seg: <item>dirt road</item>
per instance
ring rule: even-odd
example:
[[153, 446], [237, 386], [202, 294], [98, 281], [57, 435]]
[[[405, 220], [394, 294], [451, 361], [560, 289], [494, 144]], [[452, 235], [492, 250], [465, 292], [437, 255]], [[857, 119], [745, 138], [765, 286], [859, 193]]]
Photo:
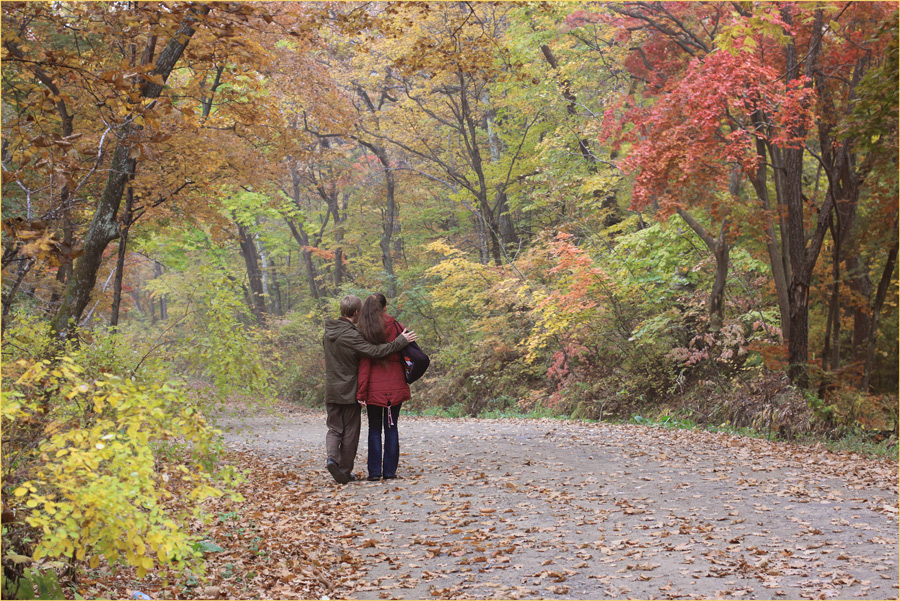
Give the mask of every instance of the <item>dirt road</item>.
[[[552, 420], [400, 418], [401, 462], [398, 480], [336, 485], [324, 468], [324, 413], [300, 411], [288, 415], [225, 420], [229, 447], [261, 454], [295, 471], [310, 491], [346, 519], [335, 522], [334, 542], [344, 557], [367, 568], [337, 587], [337, 596], [360, 599], [499, 598], [623, 599], [712, 598], [773, 599], [898, 599], [898, 510], [897, 465], [830, 453], [825, 450], [717, 434], [626, 425], [592, 424]], [[365, 473], [365, 417], [356, 471]]]

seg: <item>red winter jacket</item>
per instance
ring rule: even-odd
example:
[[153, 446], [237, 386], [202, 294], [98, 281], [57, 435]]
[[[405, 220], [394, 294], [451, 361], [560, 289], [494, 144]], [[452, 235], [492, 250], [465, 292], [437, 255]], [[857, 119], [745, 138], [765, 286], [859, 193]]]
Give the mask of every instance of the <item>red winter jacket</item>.
[[[364, 357], [360, 359], [358, 378], [357, 399], [371, 405], [384, 407], [397, 405], [411, 398], [410, 388], [406, 381], [402, 353], [394, 353], [382, 359], [371, 359]], [[389, 339], [404, 329], [393, 317], [385, 313], [385, 331]]]

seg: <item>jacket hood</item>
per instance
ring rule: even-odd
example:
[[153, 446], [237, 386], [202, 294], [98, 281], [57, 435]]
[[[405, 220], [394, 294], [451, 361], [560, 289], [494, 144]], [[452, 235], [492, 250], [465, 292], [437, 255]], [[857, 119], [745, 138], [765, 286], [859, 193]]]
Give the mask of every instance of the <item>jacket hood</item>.
[[329, 342], [333, 342], [350, 330], [356, 327], [348, 320], [342, 318], [340, 319], [330, 319], [325, 322], [325, 337]]

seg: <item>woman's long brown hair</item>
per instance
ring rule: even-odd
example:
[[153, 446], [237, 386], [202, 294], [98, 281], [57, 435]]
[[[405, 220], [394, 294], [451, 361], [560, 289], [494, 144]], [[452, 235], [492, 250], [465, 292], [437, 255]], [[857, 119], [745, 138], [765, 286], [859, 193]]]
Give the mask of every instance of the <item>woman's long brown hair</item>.
[[373, 344], [382, 344], [387, 342], [384, 321], [384, 307], [379, 298], [375, 295], [371, 295], [364, 300], [357, 326], [363, 337], [369, 342]]

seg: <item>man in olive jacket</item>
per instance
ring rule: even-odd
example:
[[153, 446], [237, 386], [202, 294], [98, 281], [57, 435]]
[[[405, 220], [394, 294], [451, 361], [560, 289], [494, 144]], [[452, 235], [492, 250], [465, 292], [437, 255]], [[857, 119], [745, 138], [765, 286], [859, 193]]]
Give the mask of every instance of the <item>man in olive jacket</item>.
[[357, 451], [361, 425], [361, 406], [356, 400], [359, 357], [381, 358], [399, 351], [418, 338], [414, 332], [404, 330], [394, 341], [376, 346], [366, 341], [356, 328], [362, 301], [356, 295], [347, 295], [340, 301], [341, 318], [326, 320], [323, 340], [326, 376], [325, 393], [327, 432], [326, 436], [327, 468], [336, 481], [343, 484], [355, 479], [352, 471]]

